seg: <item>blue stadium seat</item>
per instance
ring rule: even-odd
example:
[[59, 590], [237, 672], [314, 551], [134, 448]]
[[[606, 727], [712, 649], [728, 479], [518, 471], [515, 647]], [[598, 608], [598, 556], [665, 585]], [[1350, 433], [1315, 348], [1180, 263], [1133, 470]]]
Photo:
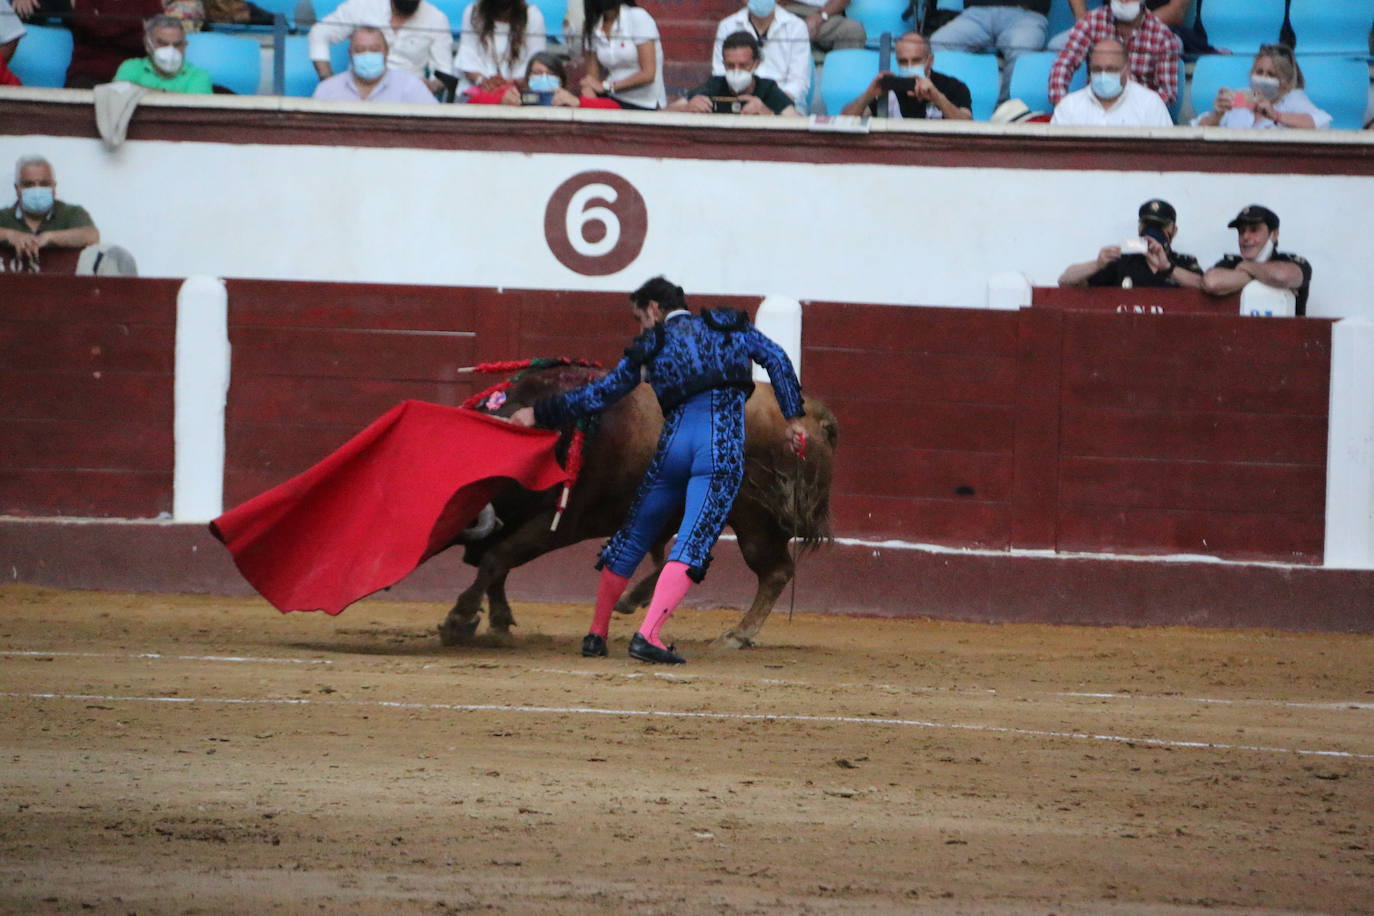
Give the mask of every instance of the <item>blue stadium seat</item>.
[[1305, 92], [1317, 107], [1333, 115], [1332, 128], [1358, 129], [1363, 128], [1370, 84], [1368, 66], [1364, 58], [1342, 58], [1322, 55], [1313, 57], [1298, 55], [1298, 64], [1305, 78]]
[[[1032, 110], [1052, 112], [1053, 108], [1049, 100], [1048, 83], [1051, 70], [1058, 54], [1050, 51], [1043, 51], [1023, 54], [1017, 57], [1010, 81], [1009, 97], [1019, 99]], [[1087, 70], [1083, 63], [1070, 79], [1069, 90], [1073, 91], [1086, 86]], [[943, 54], [937, 54], [937, 70], [943, 59]]]
[[1248, 55], [1202, 55], [1197, 60], [1191, 82], [1191, 106], [1195, 116], [1211, 110], [1218, 91], [1223, 87], [1240, 90], [1248, 88], [1253, 58]]
[[828, 53], [820, 72], [820, 98], [826, 114], [838, 115], [844, 106], [857, 97], [866, 89], [878, 72], [878, 52], [866, 49], [839, 49]]
[[975, 120], [985, 121], [989, 119], [996, 106], [1000, 90], [1000, 81], [998, 59], [995, 54], [945, 50], [940, 50], [935, 53], [935, 70], [957, 78], [967, 86], [972, 97], [972, 115]]
[[27, 25], [25, 37], [21, 38], [9, 66], [25, 86], [55, 88], [64, 87], [67, 70], [72, 57], [73, 41], [71, 33], [64, 28]]
[[561, 42], [563, 38], [563, 23], [567, 13], [568, 0], [529, 0], [530, 4], [539, 8], [544, 18], [548, 42]]
[[319, 80], [309, 55], [308, 39], [305, 35], [287, 36], [284, 47], [285, 61], [284, 95], [292, 97], [311, 97]]
[[1374, 25], [1374, 4], [1367, 0], [1291, 0], [1289, 13], [1291, 25], [1295, 35], [1297, 50], [1304, 55], [1316, 53], [1340, 53], [1362, 55], [1368, 54], [1368, 37]]
[[256, 94], [261, 79], [262, 65], [260, 45], [256, 39], [210, 32], [188, 34], [186, 60], [208, 71], [214, 84], [241, 95]]
[[462, 16], [466, 7], [470, 5], [470, 0], [430, 0], [428, 1], [446, 15], [450, 23], [450, 31], [456, 36], [461, 33]]
[[866, 32], [868, 48], [878, 48], [882, 33], [890, 33], [894, 41], [913, 28], [911, 21], [901, 19], [909, 4], [908, 0], [852, 0], [844, 12], [847, 17], [862, 24]]
[[330, 61], [332, 72], [336, 74], [348, 70], [351, 64], [349, 46], [350, 48], [350, 38], [333, 44], [330, 49]]
[[1253, 54], [1260, 45], [1278, 41], [1285, 16], [1287, 0], [1206, 0], [1200, 15], [1209, 41], [1215, 47], [1229, 50], [1237, 54]]
[[[1052, 38], [1059, 34], [1072, 28], [1075, 22], [1074, 14], [1067, 0], [1051, 0], [1050, 11], [1048, 16], [1047, 39]], [[1091, 8], [1101, 4], [1089, 0], [1088, 6]], [[1017, 97], [1014, 92], [1011, 97]]]
[[344, 0], [311, 0], [311, 5], [317, 22], [331, 13], [341, 5]]
[[[280, 13], [285, 19], [288, 30], [293, 30], [295, 26], [294, 17], [296, 6], [296, 0], [263, 0], [259, 2], [254, 0], [254, 4], [269, 13]], [[241, 24], [216, 22], [211, 25], [213, 31], [229, 34], [253, 33], [258, 35], [271, 33], [275, 28], [274, 24]]]

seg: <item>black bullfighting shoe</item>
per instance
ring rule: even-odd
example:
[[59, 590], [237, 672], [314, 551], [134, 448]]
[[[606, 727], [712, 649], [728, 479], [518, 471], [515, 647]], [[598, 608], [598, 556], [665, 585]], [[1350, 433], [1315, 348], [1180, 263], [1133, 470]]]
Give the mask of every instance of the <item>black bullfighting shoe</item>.
[[589, 633], [583, 638], [581, 649], [581, 655], [585, 657], [606, 657], [608, 653], [606, 638], [594, 633]]
[[687, 660], [675, 653], [675, 646], [671, 646], [666, 649], [654, 645], [640, 634], [636, 632], [629, 645], [629, 655], [638, 660], [652, 663], [669, 664], [683, 664]]

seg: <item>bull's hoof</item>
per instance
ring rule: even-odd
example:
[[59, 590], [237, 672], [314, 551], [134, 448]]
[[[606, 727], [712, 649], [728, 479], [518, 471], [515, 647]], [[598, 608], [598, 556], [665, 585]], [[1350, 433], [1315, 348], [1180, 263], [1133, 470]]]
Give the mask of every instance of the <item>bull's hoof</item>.
[[438, 626], [438, 632], [443, 646], [457, 646], [471, 641], [475, 634], [480, 621], [476, 616], [468, 619], [447, 619]]
[[614, 605], [614, 612], [621, 615], [630, 615], [636, 613], [638, 609], [637, 606], [622, 599]]
[[752, 638], [743, 635], [731, 630], [722, 634], [712, 642], [712, 648], [734, 650], [738, 649], [753, 648], [755, 644]]

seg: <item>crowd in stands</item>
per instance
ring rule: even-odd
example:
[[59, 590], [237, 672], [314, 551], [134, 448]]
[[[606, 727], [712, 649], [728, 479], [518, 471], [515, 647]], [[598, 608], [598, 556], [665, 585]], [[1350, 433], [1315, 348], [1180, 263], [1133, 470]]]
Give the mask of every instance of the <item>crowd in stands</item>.
[[[1275, 0], [1244, 9], [1249, 0], [964, 0], [888, 0], [888, 17], [864, 27], [876, 0], [828, 0], [812, 3], [753, 0], [718, 21], [709, 55], [703, 45], [700, 63], [711, 76], [670, 96], [659, 24], [636, 0], [572, 0], [561, 22], [546, 22], [542, 5], [524, 0], [471, 0], [453, 18], [431, 0], [241, 0], [0, 0], [0, 85], [22, 83], [26, 60], [14, 60], [29, 30], [65, 29], [71, 35], [64, 84], [74, 89], [123, 80], [151, 89], [191, 93], [222, 91], [216, 68], [196, 63], [196, 33], [261, 27], [270, 42], [275, 14], [290, 10], [305, 33], [316, 98], [330, 100], [520, 104], [768, 115], [819, 114], [953, 120], [987, 117], [1001, 103], [1011, 102], [994, 121], [1042, 120], [1069, 126], [1167, 127], [1179, 122], [1202, 126], [1308, 129], [1363, 125], [1370, 95], [1368, 56], [1374, 13], [1371, 0]], [[1066, 4], [1072, 15], [1070, 26], [1051, 35], [1051, 9]], [[1247, 27], [1268, 39], [1227, 49], [1223, 35], [1245, 35]], [[1330, 33], [1343, 27], [1359, 47], [1330, 50]], [[1183, 108], [1190, 67], [1193, 71], [1190, 113]], [[1309, 88], [1303, 66], [1320, 70]], [[1220, 28], [1235, 18], [1242, 26], [1232, 34]]]

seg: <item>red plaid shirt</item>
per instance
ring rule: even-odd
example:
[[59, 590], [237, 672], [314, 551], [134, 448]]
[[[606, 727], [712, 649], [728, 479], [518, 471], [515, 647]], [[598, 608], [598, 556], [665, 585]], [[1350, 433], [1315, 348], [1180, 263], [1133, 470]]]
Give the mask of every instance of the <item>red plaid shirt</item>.
[[[1171, 105], [1178, 96], [1178, 56], [1181, 50], [1181, 42], [1159, 18], [1147, 10], [1126, 44], [1131, 74], [1135, 80], [1158, 93], [1166, 105]], [[1049, 98], [1053, 105], [1067, 94], [1071, 77], [1086, 58], [1093, 44], [1102, 39], [1119, 38], [1109, 4], [1104, 4], [1079, 20], [1070, 32], [1066, 44], [1052, 67], [1049, 80]]]

